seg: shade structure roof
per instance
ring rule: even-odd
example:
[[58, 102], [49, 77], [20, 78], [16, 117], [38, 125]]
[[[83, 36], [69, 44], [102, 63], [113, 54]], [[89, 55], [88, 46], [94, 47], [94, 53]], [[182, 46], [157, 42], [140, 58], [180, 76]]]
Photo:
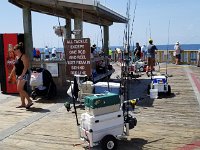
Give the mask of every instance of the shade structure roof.
[[102, 5], [96, 0], [7, 0], [11, 3], [21, 8], [26, 7], [30, 8], [33, 11], [50, 15], [57, 16], [63, 18], [73, 19], [77, 18], [82, 19], [82, 21], [94, 24], [101, 25], [109, 26], [113, 24], [114, 22], [117, 23], [127, 23], [128, 19], [127, 18], [112, 10]]

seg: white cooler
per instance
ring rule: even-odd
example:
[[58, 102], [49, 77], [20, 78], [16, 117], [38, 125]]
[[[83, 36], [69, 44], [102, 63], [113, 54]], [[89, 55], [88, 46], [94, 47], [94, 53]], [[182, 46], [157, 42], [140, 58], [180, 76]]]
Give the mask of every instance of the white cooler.
[[109, 83], [109, 89], [108, 86], [108, 82], [99, 82], [94, 85], [95, 89], [95, 94], [99, 94], [104, 93], [107, 91], [111, 92], [112, 93], [119, 94], [120, 88], [120, 83], [110, 82]]
[[81, 120], [80, 129], [80, 133], [82, 138], [89, 139], [90, 143], [90, 145], [93, 145], [93, 143], [98, 142], [105, 136], [110, 134], [114, 136], [121, 135], [123, 134], [124, 126], [124, 122], [123, 111], [120, 110], [120, 111], [115, 112], [98, 116], [93, 116], [87, 113], [85, 113], [81, 114]]
[[158, 89], [158, 92], [164, 92], [168, 91], [168, 87], [167, 80], [165, 76], [154, 76], [152, 77], [153, 81], [153, 87], [151, 88], [156, 89]]

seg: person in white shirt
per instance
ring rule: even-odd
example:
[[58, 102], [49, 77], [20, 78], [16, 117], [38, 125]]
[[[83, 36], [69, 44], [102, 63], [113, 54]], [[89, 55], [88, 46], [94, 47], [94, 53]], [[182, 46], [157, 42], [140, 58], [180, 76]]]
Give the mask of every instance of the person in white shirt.
[[143, 45], [141, 48], [141, 49], [143, 56], [142, 58], [144, 62], [145, 61], [147, 57], [147, 49], [146, 45]]
[[45, 59], [49, 59], [50, 57], [50, 53], [47, 45], [44, 50], [45, 55]]
[[174, 50], [175, 55], [174, 53], [175, 59], [175, 64], [178, 65], [180, 64], [181, 54], [181, 47], [179, 42], [177, 41], [174, 47], [175, 52]]
[[53, 47], [52, 52], [52, 57], [56, 57], [56, 53], [57, 51], [55, 47]]

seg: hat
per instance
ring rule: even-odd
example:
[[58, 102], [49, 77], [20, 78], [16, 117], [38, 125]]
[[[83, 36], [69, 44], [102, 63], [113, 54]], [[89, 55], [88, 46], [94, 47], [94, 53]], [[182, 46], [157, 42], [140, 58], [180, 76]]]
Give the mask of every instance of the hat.
[[174, 44], [179, 45], [179, 41], [178, 41]]
[[154, 41], [152, 39], [148, 39], [150, 40], [148, 41], [152, 43]]

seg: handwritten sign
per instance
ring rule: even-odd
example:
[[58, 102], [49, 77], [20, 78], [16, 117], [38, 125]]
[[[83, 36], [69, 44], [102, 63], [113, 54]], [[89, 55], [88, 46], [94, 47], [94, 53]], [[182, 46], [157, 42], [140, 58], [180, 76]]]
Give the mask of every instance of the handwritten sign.
[[90, 39], [88, 38], [85, 38], [81, 39], [65, 39], [65, 45], [64, 45], [66, 64], [67, 62], [66, 70], [66, 74], [69, 75], [86, 75], [90, 76], [91, 75], [91, 71], [90, 50]]

